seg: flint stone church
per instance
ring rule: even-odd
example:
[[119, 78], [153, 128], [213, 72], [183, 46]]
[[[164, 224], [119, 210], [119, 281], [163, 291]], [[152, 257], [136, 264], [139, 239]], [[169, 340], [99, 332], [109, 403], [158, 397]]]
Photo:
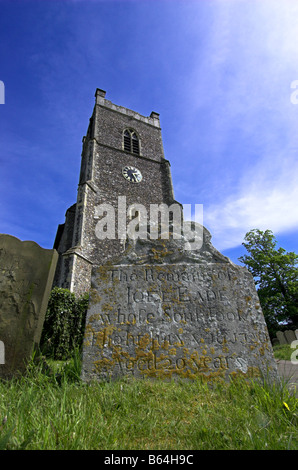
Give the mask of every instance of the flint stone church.
[[138, 203], [145, 205], [149, 214], [149, 205], [164, 203], [168, 205], [175, 203], [169, 162], [164, 155], [159, 116], [157, 112], [152, 112], [148, 118], [134, 111], [114, 104], [105, 98], [106, 92], [97, 88], [95, 95], [95, 104], [86, 135], [83, 139], [80, 176], [76, 203], [66, 210], [65, 223], [58, 226], [54, 247], [60, 254], [54, 282], [54, 286], [66, 288], [79, 295], [90, 289], [92, 265], [103, 264], [109, 259], [120, 254], [124, 250], [120, 238], [100, 240], [96, 235], [96, 225], [98, 221], [96, 214], [96, 207], [101, 204], [111, 204], [115, 209], [117, 222], [118, 196], [125, 196], [127, 206]]
[[[139, 203], [150, 214], [151, 205], [180, 206], [174, 199], [169, 162], [164, 156], [159, 117], [154, 111], [147, 117], [106, 100], [104, 91], [97, 88], [95, 105], [83, 143], [80, 176], [76, 203], [67, 210], [64, 224], [59, 225], [54, 245], [59, 255], [54, 282], [54, 286], [66, 288], [78, 295], [90, 292], [83, 352], [82, 379], [86, 381], [111, 379], [124, 375], [169, 378], [192, 378], [203, 375], [207, 380], [240, 373], [249, 376], [269, 375], [274, 381], [278, 376], [269, 336], [252, 275], [244, 267], [235, 265], [212, 246], [210, 233], [202, 226], [200, 249], [189, 251], [185, 234], [178, 240], [173, 236], [167, 240], [151, 238], [151, 219], [148, 239], [98, 236], [98, 228], [104, 217], [97, 207], [113, 207], [116, 233], [123, 220], [123, 210], [119, 208], [119, 199], [125, 199], [127, 208]], [[127, 220], [133, 221], [129, 208], [124, 214]]]

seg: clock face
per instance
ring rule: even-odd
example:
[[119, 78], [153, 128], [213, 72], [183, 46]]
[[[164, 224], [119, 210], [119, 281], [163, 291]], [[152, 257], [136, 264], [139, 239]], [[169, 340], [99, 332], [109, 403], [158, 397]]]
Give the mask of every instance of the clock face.
[[133, 183], [137, 183], [141, 182], [142, 178], [142, 174], [141, 173], [137, 168], [131, 166], [127, 166], [122, 169], [122, 173], [124, 177], [124, 178]]

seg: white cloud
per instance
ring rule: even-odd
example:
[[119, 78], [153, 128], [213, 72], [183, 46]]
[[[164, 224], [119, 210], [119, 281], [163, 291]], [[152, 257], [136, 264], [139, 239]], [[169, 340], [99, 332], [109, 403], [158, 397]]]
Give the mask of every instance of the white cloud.
[[275, 234], [298, 229], [298, 163], [290, 159], [277, 166], [277, 160], [270, 162], [265, 158], [255, 169], [243, 177], [237, 191], [219, 204], [215, 204], [204, 208], [204, 223], [210, 230], [213, 236], [214, 245], [219, 249], [227, 249], [241, 245], [246, 232], [254, 228], [258, 228], [262, 230], [270, 229]]
[[197, 202], [204, 202], [204, 225], [211, 231], [214, 245], [221, 250], [240, 246], [247, 230], [255, 228], [272, 230], [275, 234], [298, 229], [298, 165], [297, 161], [298, 145], [297, 123], [298, 107], [291, 103], [291, 82], [298, 79], [297, 61], [298, 51], [296, 46], [298, 6], [297, 2], [286, 0], [282, 3], [276, 0], [246, 1], [231, 0], [216, 2], [208, 36], [203, 48], [198, 44], [198, 59], [193, 65], [189, 86], [185, 93], [185, 98], [189, 104], [187, 124], [197, 123], [199, 115], [206, 135], [200, 136], [200, 126], [189, 140], [190, 144], [196, 139], [204, 144], [204, 162], [200, 154], [196, 164], [192, 165], [192, 184], [190, 188], [178, 186], [177, 193], [188, 194]]

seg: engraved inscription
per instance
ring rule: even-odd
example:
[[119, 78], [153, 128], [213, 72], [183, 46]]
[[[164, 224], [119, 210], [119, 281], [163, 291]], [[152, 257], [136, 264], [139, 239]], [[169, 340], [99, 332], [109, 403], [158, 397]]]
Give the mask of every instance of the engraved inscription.
[[93, 274], [93, 287], [92, 302], [88, 312], [84, 348], [84, 356], [88, 355], [88, 361], [84, 360], [85, 367], [83, 375], [103, 379], [127, 374], [136, 376], [194, 378], [198, 376], [209, 378], [224, 377], [232, 373], [259, 374], [267, 365], [270, 358], [270, 341], [255, 289], [249, 274], [240, 267], [214, 264], [207, 265], [181, 265], [138, 266], [123, 265], [115, 266], [100, 266]]
[[9, 235], [0, 234], [0, 338], [5, 347], [5, 358], [0, 365], [0, 377], [10, 378], [25, 371], [26, 363], [30, 359], [34, 347], [39, 341], [43, 325], [46, 307], [52, 283], [58, 255], [54, 250], [45, 250], [34, 242], [28, 241], [23, 242]]

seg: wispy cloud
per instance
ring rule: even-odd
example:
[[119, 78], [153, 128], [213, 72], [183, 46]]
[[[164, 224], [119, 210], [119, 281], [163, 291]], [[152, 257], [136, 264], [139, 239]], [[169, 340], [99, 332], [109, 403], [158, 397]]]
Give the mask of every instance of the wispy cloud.
[[[213, 8], [209, 34], [204, 48], [200, 48], [197, 61], [192, 71], [188, 97], [192, 104], [187, 123], [190, 127], [192, 121], [199, 124], [196, 131], [189, 139], [189, 149], [196, 139], [201, 143], [199, 158], [192, 166], [198, 182], [188, 190], [199, 203], [204, 202], [204, 223], [211, 230], [215, 244], [220, 250], [240, 245], [246, 232], [253, 228], [270, 229], [277, 233], [298, 228], [298, 167], [297, 158], [298, 144], [297, 129], [298, 107], [290, 103], [291, 81], [298, 79], [297, 66], [298, 53], [296, 46], [298, 4], [290, 0], [282, 3], [272, 0], [240, 2], [231, 0], [224, 2], [216, 2], [217, 8]], [[187, 187], [180, 186], [182, 194], [186, 195]]]
[[[122, 1], [75, 1], [71, 2], [37, 2], [35, 7], [25, 1], [17, 12], [6, 2], [11, 18], [1, 30], [2, 42], [12, 45], [6, 59], [7, 85], [7, 104], [1, 108], [7, 122], [0, 133], [3, 149], [1, 191], [2, 221], [17, 232], [32, 230], [32, 237], [40, 220], [39, 213], [45, 214], [49, 222], [43, 233], [46, 240], [50, 224], [63, 222], [65, 208], [74, 202], [80, 162], [81, 140], [86, 130], [94, 101], [93, 94], [96, 87], [107, 89], [107, 99], [145, 114], [153, 110], [160, 112], [166, 158], [170, 159], [176, 198], [182, 203], [203, 204], [205, 224], [212, 232], [214, 245], [221, 249], [241, 245], [245, 232], [251, 228], [269, 228], [277, 232], [297, 227], [297, 169], [298, 137], [297, 128], [298, 106], [290, 102], [291, 82], [298, 79], [298, 53], [296, 35], [298, 11], [297, 0], [219, 0], [186, 2], [182, 0]], [[24, 217], [24, 206], [29, 210]]]
[[265, 160], [261, 162], [248, 174], [242, 177], [237, 191], [219, 204], [214, 204], [206, 208], [204, 214], [204, 222], [212, 230], [214, 242], [219, 249], [232, 248], [241, 244], [247, 231], [256, 228], [263, 230], [269, 229], [276, 233], [282, 233], [298, 227], [298, 208], [297, 204], [298, 198], [298, 162], [292, 159], [284, 160], [277, 168], [277, 160], [269, 162]]

